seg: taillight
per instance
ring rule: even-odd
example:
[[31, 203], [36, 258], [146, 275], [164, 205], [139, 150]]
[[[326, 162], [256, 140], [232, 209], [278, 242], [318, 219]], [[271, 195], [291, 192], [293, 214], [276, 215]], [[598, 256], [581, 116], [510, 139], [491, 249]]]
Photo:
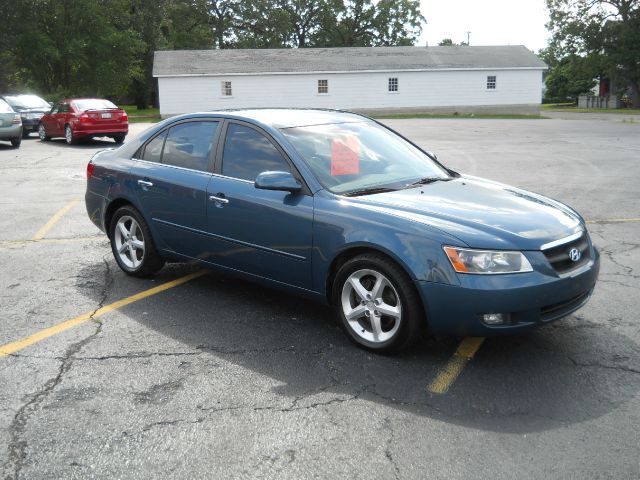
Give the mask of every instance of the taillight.
[[21, 118], [19, 114], [16, 114], [13, 119], [12, 124], [21, 124], [22, 122]]
[[123, 112], [121, 116], [121, 120], [124, 121], [128, 121], [128, 116], [126, 112]]
[[95, 167], [91, 160], [87, 165], [87, 172], [86, 170], [87, 180], [88, 180], [92, 177], [93, 171]]
[[81, 122], [84, 122], [89, 121], [90, 118], [88, 114], [87, 113], [83, 113], [79, 118]]

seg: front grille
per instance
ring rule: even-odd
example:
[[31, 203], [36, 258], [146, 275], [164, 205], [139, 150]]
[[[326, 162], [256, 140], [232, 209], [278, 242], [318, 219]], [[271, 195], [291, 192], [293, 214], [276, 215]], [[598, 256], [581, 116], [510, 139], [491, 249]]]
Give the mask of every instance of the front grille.
[[590, 290], [579, 295], [564, 301], [542, 307], [540, 311], [540, 316], [543, 321], [551, 320], [570, 313], [580, 307], [589, 297], [592, 291]]
[[[582, 236], [577, 239], [567, 243], [544, 250], [543, 253], [555, 271], [562, 274], [568, 272], [585, 264], [590, 260], [589, 240], [586, 231]], [[580, 259], [577, 261], [573, 261], [570, 257], [569, 252], [574, 248], [580, 251], [581, 255]]]

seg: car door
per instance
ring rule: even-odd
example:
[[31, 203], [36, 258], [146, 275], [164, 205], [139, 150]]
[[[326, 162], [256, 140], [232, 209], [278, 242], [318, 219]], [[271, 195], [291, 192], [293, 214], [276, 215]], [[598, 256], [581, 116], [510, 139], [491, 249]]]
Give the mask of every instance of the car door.
[[167, 250], [194, 258], [207, 259], [207, 186], [211, 177], [210, 171], [213, 167], [213, 158], [220, 122], [214, 119], [197, 119], [178, 123], [164, 130], [150, 140], [138, 150], [138, 158], [131, 172], [137, 197], [144, 216], [151, 226], [158, 247]]
[[274, 140], [262, 130], [243, 122], [226, 122], [224, 139], [219, 142], [216, 174], [212, 178], [208, 188], [208, 228], [212, 237], [210, 247], [212, 261], [224, 266], [306, 289], [311, 289], [311, 262], [313, 207], [313, 197], [306, 191], [295, 193], [257, 189], [254, 185], [255, 177], [264, 171], [291, 171], [304, 184], [295, 168]]
[[52, 136], [56, 134], [56, 117], [61, 107], [61, 103], [57, 103], [52, 108], [49, 113], [44, 116], [41, 120], [45, 128], [47, 135]]
[[69, 103], [63, 101], [60, 106], [55, 116], [55, 123], [53, 129], [53, 135], [59, 136], [64, 136], [64, 129], [68, 119], [69, 115]]

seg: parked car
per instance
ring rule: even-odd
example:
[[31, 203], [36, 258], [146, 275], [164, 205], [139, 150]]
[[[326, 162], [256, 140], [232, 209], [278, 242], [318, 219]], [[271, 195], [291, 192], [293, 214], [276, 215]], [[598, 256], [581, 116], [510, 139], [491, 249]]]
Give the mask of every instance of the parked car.
[[38, 129], [39, 136], [42, 141], [47, 141], [54, 137], [63, 137], [68, 144], [75, 144], [79, 140], [88, 138], [105, 136], [110, 137], [118, 144], [122, 144], [128, 132], [128, 117], [126, 112], [107, 100], [103, 99], [65, 99], [52, 107], [49, 113], [41, 118]]
[[108, 235], [117, 264], [130, 276], [151, 276], [168, 260], [188, 260], [329, 302], [336, 307], [339, 320], [347, 335], [360, 346], [377, 351], [395, 351], [414, 341], [425, 325], [434, 333], [483, 336], [523, 331], [562, 318], [586, 304], [594, 288], [599, 270], [599, 254], [592, 244], [584, 220], [571, 207], [534, 193], [450, 170], [431, 155], [381, 123], [356, 114], [318, 110], [266, 109], [227, 111], [183, 115], [163, 121], [119, 149], [98, 152], [87, 165], [86, 207], [91, 220]]
[[22, 137], [22, 124], [20, 115], [14, 111], [8, 103], [1, 99], [0, 100], [0, 140], [10, 141], [13, 146], [17, 148], [20, 146]]
[[5, 101], [11, 105], [14, 111], [20, 113], [23, 127], [23, 137], [27, 137], [32, 132], [37, 132], [41, 117], [51, 110], [51, 105], [45, 100], [35, 95], [29, 94], [8, 94], [1, 96]]

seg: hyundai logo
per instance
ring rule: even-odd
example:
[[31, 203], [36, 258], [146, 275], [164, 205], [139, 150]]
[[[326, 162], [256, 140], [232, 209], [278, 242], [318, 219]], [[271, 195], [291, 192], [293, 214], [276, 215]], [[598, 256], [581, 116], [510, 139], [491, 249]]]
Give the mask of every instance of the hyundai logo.
[[577, 262], [581, 257], [581, 251], [576, 248], [571, 248], [568, 253], [569, 257], [573, 262]]

